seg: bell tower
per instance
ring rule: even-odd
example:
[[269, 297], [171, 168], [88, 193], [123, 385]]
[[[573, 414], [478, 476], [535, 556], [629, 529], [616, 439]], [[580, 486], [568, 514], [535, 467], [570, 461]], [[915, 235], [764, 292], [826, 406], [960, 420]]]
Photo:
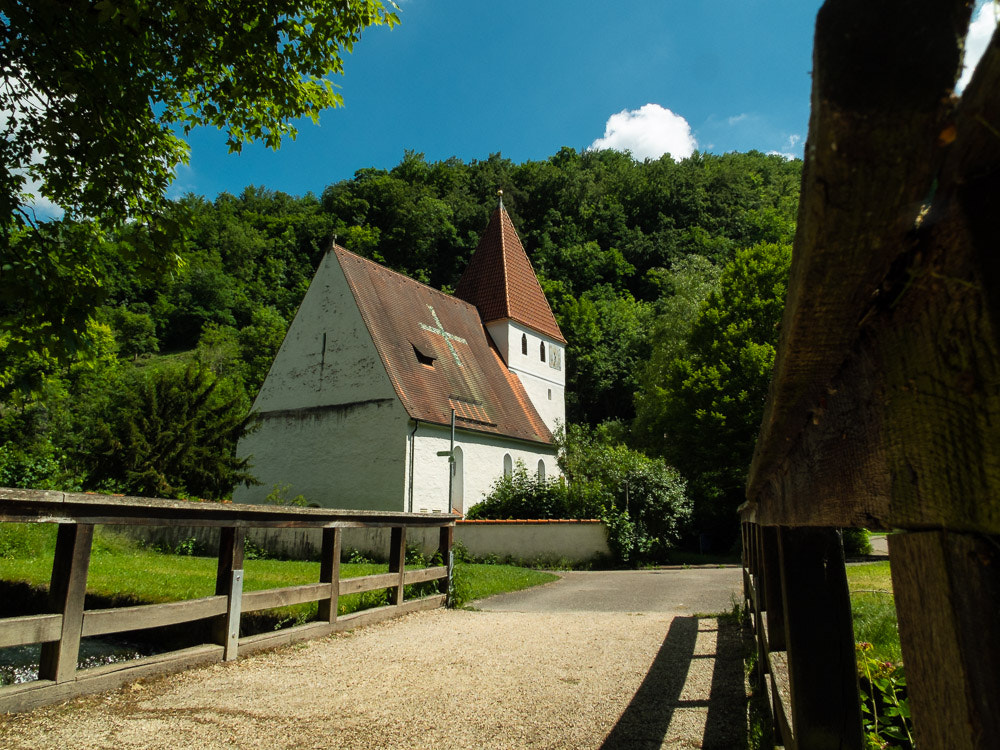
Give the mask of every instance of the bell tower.
[[551, 431], [565, 421], [565, 393], [566, 343], [522, 244], [502, 201], [502, 191], [498, 191], [499, 202], [455, 291], [455, 296], [476, 306], [486, 328], [509, 370], [517, 375], [536, 410]]

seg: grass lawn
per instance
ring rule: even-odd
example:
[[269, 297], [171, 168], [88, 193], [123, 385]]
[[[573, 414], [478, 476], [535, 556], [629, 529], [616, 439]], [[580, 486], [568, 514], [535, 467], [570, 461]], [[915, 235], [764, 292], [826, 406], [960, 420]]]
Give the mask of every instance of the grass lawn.
[[882, 661], [901, 662], [901, 655], [889, 562], [877, 562], [847, 566], [847, 574], [850, 591], [856, 641], [866, 641], [873, 644], [872, 656]]
[[[88, 593], [123, 603], [154, 603], [202, 597], [215, 594], [216, 558], [169, 554], [143, 548], [133, 542], [98, 528], [95, 535], [88, 577]], [[0, 524], [0, 580], [44, 586], [49, 582], [56, 527], [52, 524]], [[455, 588], [457, 604], [503, 592], [518, 590], [556, 579], [552, 574], [514, 566], [469, 564], [460, 564], [455, 569]], [[250, 559], [245, 561], [244, 590], [249, 591], [312, 583], [319, 580], [319, 562]], [[345, 614], [385, 602], [384, 590], [339, 597], [338, 613]], [[304, 622], [316, 613], [316, 602], [271, 611], [278, 620]], [[341, 576], [347, 578], [387, 572], [387, 565], [374, 563], [341, 563]]]

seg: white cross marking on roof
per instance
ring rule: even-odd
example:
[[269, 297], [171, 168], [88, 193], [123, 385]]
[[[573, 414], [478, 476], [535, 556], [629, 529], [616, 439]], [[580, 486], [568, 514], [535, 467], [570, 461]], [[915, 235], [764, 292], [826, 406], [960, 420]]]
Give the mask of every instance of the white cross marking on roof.
[[428, 325], [424, 323], [420, 323], [420, 327], [427, 331], [441, 335], [444, 339], [457, 365], [461, 367], [462, 363], [452, 342], [456, 341], [463, 344], [467, 344], [467, 341], [463, 338], [450, 333], [446, 332], [435, 311], [433, 306], [427, 305], [437, 326], [436, 328]]

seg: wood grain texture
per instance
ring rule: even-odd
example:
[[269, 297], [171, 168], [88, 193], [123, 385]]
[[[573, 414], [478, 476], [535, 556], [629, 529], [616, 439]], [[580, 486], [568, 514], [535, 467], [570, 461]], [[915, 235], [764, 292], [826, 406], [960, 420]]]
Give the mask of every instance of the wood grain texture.
[[390, 511], [347, 510], [190, 501], [129, 496], [104, 495], [95, 493], [69, 493], [0, 487], [0, 521], [142, 525], [169, 525], [259, 528], [345, 528], [406, 526], [417, 527], [439, 527], [453, 524], [460, 516], [445, 514], [402, 513]]
[[174, 602], [84, 611], [82, 632], [84, 637], [131, 631], [176, 624], [217, 616], [225, 613], [227, 600], [225, 596], [211, 596], [202, 598]]
[[[899, 251], [852, 330], [855, 337], [842, 352], [838, 368], [808, 412], [808, 417], [770, 432], [765, 424], [748, 488], [759, 522], [768, 524], [852, 526], [919, 529], [940, 528], [1000, 534], [1000, 262], [995, 249], [1000, 245], [1000, 148], [1000, 108], [1000, 40], [994, 38], [973, 81], [939, 136], [953, 139], [942, 161], [937, 192], [912, 229], [896, 243]], [[836, 297], [839, 288], [820, 285], [811, 291], [818, 299]], [[820, 327], [842, 324], [820, 311], [812, 325]], [[789, 348], [783, 356], [808, 358], [809, 353]], [[780, 435], [781, 447], [764, 445]]]
[[245, 613], [278, 607], [287, 606], [326, 599], [328, 600], [330, 593], [330, 586], [327, 582], [272, 589], [244, 592], [242, 597], [243, 601], [242, 611]]
[[8, 618], [0, 620], [0, 648], [38, 643], [57, 640], [60, 636], [62, 631], [62, 614], [42, 614]]
[[[242, 576], [236, 576], [237, 572], [242, 573], [244, 560], [244, 546], [245, 532], [242, 527], [229, 526], [221, 528], [220, 535], [215, 594], [226, 597], [227, 605], [224, 613], [213, 621], [213, 642], [224, 647], [224, 659], [227, 661], [235, 659], [237, 655], [240, 611], [234, 606], [234, 598], [242, 596]], [[236, 590], [236, 585], [240, 585], [240, 591]]]
[[404, 576], [404, 584], [410, 584], [419, 583], [432, 580], [446, 579], [448, 574], [447, 568], [443, 566], [439, 566], [421, 569], [407, 569]]
[[328, 584], [329, 590], [328, 598], [320, 601], [318, 608], [318, 620], [331, 623], [336, 621], [338, 613], [342, 535], [341, 530], [337, 528], [325, 528], [322, 535], [320, 582]]
[[972, 8], [960, 0], [915, 5], [899, 0], [871, 4], [862, 0], [828, 0], [818, 14], [814, 49], [811, 112], [791, 273], [770, 397], [751, 471], [750, 497], [760, 494], [759, 483], [775, 470], [785, 454], [789, 442], [811, 419], [857, 337], [857, 328], [892, 265], [907, 246], [905, 241], [929, 192], [945, 148], [937, 139], [951, 112], [950, 93], [960, 70], [960, 45]]
[[899, 621], [900, 636], [917, 743], [920, 748], [966, 750], [994, 748], [1000, 733], [1000, 641], [995, 637], [1000, 630], [1000, 540], [994, 537], [936, 531], [890, 535], [889, 542], [893, 584]]
[[398, 605], [402, 603], [404, 598], [405, 559], [406, 531], [405, 527], [392, 527], [390, 536], [389, 572], [397, 574], [397, 583], [389, 593], [391, 605]]
[[340, 586], [340, 594], [344, 595], [388, 588], [397, 586], [399, 578], [398, 573], [387, 573], [373, 575], [342, 579]]
[[61, 524], [58, 530], [49, 593], [49, 603], [52, 610], [62, 614], [60, 640], [43, 643], [40, 656], [39, 678], [61, 682], [73, 679], [76, 671], [83, 622], [86, 588], [93, 534], [93, 525]]
[[764, 608], [767, 614], [766, 623], [766, 642], [769, 650], [784, 650], [786, 646], [784, 623], [784, 607], [781, 586], [781, 569], [779, 552], [778, 529], [774, 527], [761, 527], [762, 581], [764, 585]]
[[221, 661], [223, 653], [222, 647], [215, 645], [202, 645], [186, 649], [80, 671], [74, 680], [58, 683], [51, 680], [43, 680], [0, 687], [0, 712], [14, 713], [62, 702], [81, 695], [115, 689], [126, 683], [140, 678], [176, 672], [196, 665]]
[[784, 604], [792, 725], [796, 743], [799, 748], [841, 750], [864, 747], [850, 603], [842, 547], [838, 533], [832, 529], [798, 528], [779, 530], [779, 539], [782, 597]]

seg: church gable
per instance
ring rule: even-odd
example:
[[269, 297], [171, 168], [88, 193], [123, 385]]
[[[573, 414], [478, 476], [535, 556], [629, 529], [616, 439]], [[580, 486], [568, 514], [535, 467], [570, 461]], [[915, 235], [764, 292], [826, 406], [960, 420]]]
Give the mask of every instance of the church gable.
[[518, 378], [509, 371], [488, 338], [478, 311], [473, 305], [431, 288], [336, 246], [334, 253], [352, 291], [363, 319], [401, 403], [413, 419], [444, 425], [450, 423], [451, 409], [455, 409], [456, 425], [461, 428], [548, 444], [552, 442], [552, 435], [532, 404]]
[[289, 329], [255, 402], [254, 409], [263, 413], [390, 399], [395, 399], [395, 392], [342, 269], [333, 253], [328, 253], [323, 259]]

